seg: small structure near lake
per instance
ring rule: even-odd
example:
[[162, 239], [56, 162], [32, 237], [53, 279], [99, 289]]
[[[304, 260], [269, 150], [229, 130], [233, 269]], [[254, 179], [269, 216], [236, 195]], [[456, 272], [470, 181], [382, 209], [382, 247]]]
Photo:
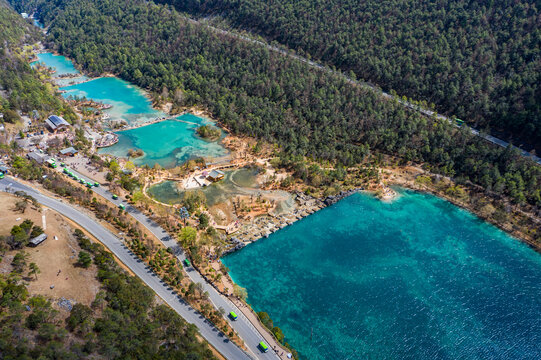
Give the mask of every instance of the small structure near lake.
[[72, 147], [68, 147], [68, 148], [61, 150], [60, 149], [60, 154], [64, 156], [73, 156], [77, 154], [78, 152], [79, 151]]
[[66, 120], [59, 116], [55, 115], [50, 115], [45, 121], [47, 125], [51, 130], [51, 131], [56, 132], [57, 130], [61, 130], [70, 126], [70, 125]]
[[42, 164], [47, 160], [48, 156], [45, 154], [35, 151], [28, 153], [27, 156], [29, 160], [33, 160], [37, 162], [38, 164]]
[[221, 180], [224, 179], [225, 173], [219, 170], [212, 170], [208, 176], [208, 179], [212, 181], [212, 182], [216, 182]]

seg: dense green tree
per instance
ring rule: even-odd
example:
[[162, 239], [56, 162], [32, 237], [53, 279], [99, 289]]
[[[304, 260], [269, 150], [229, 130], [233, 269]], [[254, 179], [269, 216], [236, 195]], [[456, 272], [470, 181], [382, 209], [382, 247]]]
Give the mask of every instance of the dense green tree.
[[183, 228], [182, 229], [179, 235], [179, 240], [184, 248], [187, 248], [194, 245], [197, 235], [197, 231], [193, 227], [187, 226]]
[[28, 113], [35, 109], [43, 115], [54, 113], [62, 114], [69, 122], [77, 117], [67, 103], [54, 93], [51, 87], [42, 82], [36, 71], [32, 68], [20, 50], [23, 45], [36, 43], [42, 36], [37, 29], [8, 7], [4, 1], [0, 1], [0, 113], [4, 114], [4, 121], [14, 123], [20, 120], [19, 111]]
[[33, 262], [29, 264], [29, 269], [28, 276], [30, 276], [34, 275], [36, 280], [37, 280], [37, 275], [41, 273], [41, 271], [36, 263]]
[[77, 326], [78, 326], [90, 318], [93, 312], [89, 307], [83, 304], [77, 303], [73, 307], [68, 318], [66, 320], [67, 326], [70, 331], [74, 331]]
[[20, 226], [16, 225], [12, 227], [10, 234], [11, 234], [11, 238], [8, 242], [12, 249], [20, 249], [28, 244], [29, 237], [26, 231]]
[[[111, 72], [160, 94], [169, 94], [178, 106], [204, 106], [234, 132], [250, 135], [280, 145], [283, 154], [282, 163], [291, 165], [298, 176], [312, 184], [332, 184], [332, 179], [342, 177], [341, 171], [333, 174], [307, 167], [297, 159], [306, 158], [332, 161], [339, 165], [349, 166], [359, 163], [375, 151], [399, 156], [403, 162], [413, 161], [422, 163], [433, 172], [452, 177], [459, 183], [473, 183], [484, 187], [496, 196], [507, 195], [516, 203], [537, 206], [537, 192], [541, 186], [541, 169], [525, 159], [513, 148], [502, 149], [474, 136], [464, 127], [458, 129], [445, 121], [426, 117], [372, 91], [348, 82], [342, 77], [311, 66], [260, 45], [221, 33], [188, 21], [168, 6], [158, 6], [143, 0], [66, 0], [41, 2], [39, 9], [42, 19], [49, 28], [49, 40], [57, 50], [68, 55], [92, 74]], [[495, 57], [482, 53], [483, 46], [471, 48], [467, 36], [482, 36], [481, 27], [466, 34], [464, 28], [453, 38], [431, 36], [430, 41], [445, 43], [451, 41], [456, 42], [444, 56], [453, 56], [459, 62], [447, 70], [436, 67], [432, 71], [452, 78], [458, 76], [465, 85], [446, 80], [435, 90], [446, 92], [456, 87], [453, 104], [466, 107], [485, 96], [464, 96], [465, 91], [476, 93], [480, 81], [494, 79], [511, 86], [512, 81], [492, 71], [483, 72], [467, 62], [459, 51], [477, 51], [474, 59], [485, 59], [487, 66], [495, 63]], [[525, 97], [516, 101], [525, 109], [538, 107], [541, 102], [532, 100], [539, 83], [536, 56], [539, 34], [538, 28], [532, 28], [531, 14], [537, 14], [536, 6], [524, 7], [520, 1], [512, 8], [527, 15], [508, 14], [509, 22], [520, 21], [527, 35], [513, 39], [505, 51], [503, 72], [512, 71], [514, 81], [520, 81], [520, 74], [528, 74], [523, 86]], [[396, 40], [405, 44], [423, 44], [408, 33], [393, 32], [393, 36], [385, 35], [385, 27], [373, 21], [369, 39], [389, 39], [381, 43], [399, 50]], [[383, 60], [390, 64], [373, 63], [387, 76], [406, 82], [416, 76], [401, 73], [399, 69], [392, 70], [391, 63], [400, 57], [390, 52]], [[451, 30], [457, 24], [487, 21], [481, 17], [461, 10], [448, 25]], [[417, 54], [411, 51], [409, 57], [435, 58], [439, 56], [435, 49]], [[527, 56], [522, 57], [526, 49], [522, 43], [519, 51], [514, 46], [527, 38], [531, 46]], [[469, 79], [460, 69], [468, 69], [468, 73], [481, 74], [481, 78]], [[393, 14], [400, 8], [381, 1]], [[423, 0], [419, 5], [444, 9]], [[188, 202], [184, 201], [192, 212], [198, 204]], [[418, 34], [423, 28], [420, 23], [412, 32]], [[353, 58], [365, 61], [366, 57], [356, 53]], [[518, 64], [523, 71], [508, 70]], [[498, 0], [490, 8], [495, 10], [502, 1]], [[438, 76], [431, 81], [419, 83], [436, 84]], [[424, 19], [421, 12], [412, 16]], [[429, 73], [422, 67], [418, 72]], [[333, 54], [342, 47], [334, 47]]]
[[27, 265], [27, 261], [28, 255], [23, 251], [16, 253], [12, 260], [11, 264], [15, 273], [22, 274], [24, 271]]
[[532, 0], [496, 0], [485, 2], [466, 0], [412, 1], [348, 0], [156, 0], [161, 3], [173, 5], [181, 11], [203, 16], [221, 16], [234, 27], [257, 32], [271, 41], [277, 41], [299, 52], [378, 85], [387, 90], [394, 89], [400, 94], [435, 104], [439, 111], [466, 119], [474, 126], [500, 131], [499, 136], [526, 141], [541, 153], [541, 63], [539, 59], [541, 48], [540, 3]]
[[268, 314], [268, 313], [261, 311], [262, 312], [258, 312], [257, 314], [261, 322], [269, 329], [273, 329], [274, 325], [272, 320]]
[[205, 229], [208, 227], [209, 223], [209, 216], [205, 213], [201, 213], [199, 216], [199, 228], [201, 229]]
[[84, 268], [87, 268], [91, 266], [92, 260], [91, 255], [84, 251], [80, 251], [78, 255], [78, 265]]

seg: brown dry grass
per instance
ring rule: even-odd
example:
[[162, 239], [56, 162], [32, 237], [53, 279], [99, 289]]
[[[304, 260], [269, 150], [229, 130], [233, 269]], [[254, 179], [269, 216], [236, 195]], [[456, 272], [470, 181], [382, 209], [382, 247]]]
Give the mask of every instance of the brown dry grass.
[[[64, 218], [54, 211], [44, 208], [40, 211], [29, 206], [24, 214], [13, 211], [14, 205], [19, 199], [14, 196], [0, 192], [0, 235], [7, 235], [13, 225], [19, 224], [26, 219], [32, 220], [34, 224], [43, 227], [42, 215], [45, 215], [47, 240], [35, 248], [28, 248], [24, 249], [29, 255], [28, 263], [35, 262], [41, 271], [36, 280], [32, 277], [28, 278], [28, 289], [31, 294], [39, 294], [54, 300], [62, 297], [88, 305], [93, 301], [100, 287], [100, 283], [96, 279], [96, 269], [94, 265], [87, 269], [75, 266], [80, 248], [72, 234], [74, 228]], [[0, 272], [9, 272], [11, 268], [10, 263], [16, 251], [9, 251], [0, 265]]]

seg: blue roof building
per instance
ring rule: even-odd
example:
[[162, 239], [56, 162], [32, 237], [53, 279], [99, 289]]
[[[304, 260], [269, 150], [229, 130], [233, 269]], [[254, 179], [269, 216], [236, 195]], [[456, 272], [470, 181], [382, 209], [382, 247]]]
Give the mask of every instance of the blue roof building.
[[59, 116], [55, 115], [50, 115], [46, 121], [45, 121], [51, 130], [56, 131], [56, 130], [61, 128], [70, 126], [70, 125], [66, 120]]

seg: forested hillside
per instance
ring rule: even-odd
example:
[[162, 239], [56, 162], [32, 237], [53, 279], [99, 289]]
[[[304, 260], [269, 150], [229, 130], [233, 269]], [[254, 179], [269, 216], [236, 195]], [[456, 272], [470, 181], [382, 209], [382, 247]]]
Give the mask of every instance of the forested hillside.
[[256, 32], [271, 40], [275, 40], [303, 54], [307, 54], [345, 71], [353, 71], [358, 77], [377, 84], [386, 90], [395, 89], [400, 95], [435, 103], [438, 111], [466, 119], [471, 126], [499, 130], [500, 135], [518, 143], [525, 141], [541, 150], [541, 22], [540, 3], [535, 0], [494, 0], [490, 1], [468, 0], [273, 0], [157, 0], [162, 3], [172, 4], [178, 9], [192, 14], [224, 16], [233, 26]]
[[74, 114], [67, 104], [54, 95], [52, 87], [46, 85], [39, 79], [38, 75], [29, 65], [21, 50], [23, 44], [32, 44], [40, 39], [40, 35], [35, 28], [23, 20], [21, 16], [10, 9], [4, 0], [0, 0], [0, 113], [4, 113], [4, 121], [13, 122], [19, 118], [17, 111], [29, 112], [35, 109], [46, 115], [55, 112], [62, 114], [69, 120], [74, 118]]
[[396, 102], [384, 99], [374, 92], [351, 85], [341, 78], [316, 70], [301, 62], [268, 50], [261, 46], [214, 32], [205, 27], [190, 23], [167, 8], [141, 0], [130, 1], [126, 0], [64, 0], [59, 2], [46, 1], [40, 8], [42, 20], [50, 27], [49, 35], [53, 45], [92, 73], [113, 72], [144, 87], [157, 91], [186, 106], [203, 105], [234, 131], [265, 139], [280, 144], [287, 154], [334, 160], [345, 165], [357, 163], [373, 150], [397, 155], [405, 161], [412, 160], [427, 163], [432, 170], [464, 181], [469, 180], [499, 194], [508, 194], [518, 203], [541, 204], [541, 170], [530, 161], [521, 158], [513, 150], [494, 147], [473, 136], [465, 129], [458, 131], [446, 122], [438, 122], [407, 110]]

